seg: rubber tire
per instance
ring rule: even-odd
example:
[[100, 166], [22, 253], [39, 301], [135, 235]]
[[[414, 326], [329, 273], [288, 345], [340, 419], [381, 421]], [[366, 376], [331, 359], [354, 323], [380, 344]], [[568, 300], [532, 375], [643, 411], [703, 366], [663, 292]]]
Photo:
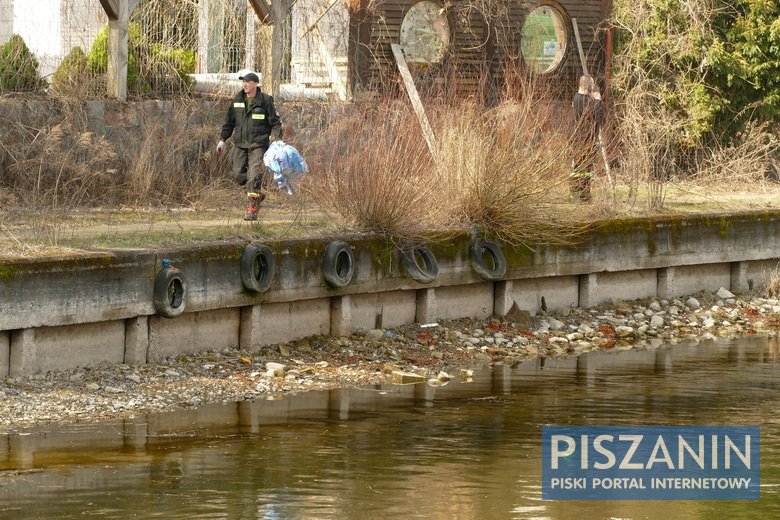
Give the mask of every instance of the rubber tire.
[[184, 311], [186, 306], [187, 290], [187, 285], [180, 270], [172, 267], [170, 268], [163, 268], [159, 270], [155, 278], [153, 297], [154, 306], [158, 314], [167, 318], [174, 318], [180, 316]]
[[355, 262], [353, 250], [349, 244], [339, 241], [332, 241], [324, 250], [322, 262], [322, 269], [323, 275], [328, 285], [334, 288], [341, 288], [349, 285], [353, 277]]
[[275, 256], [273, 250], [268, 246], [261, 244], [250, 244], [245, 247], [242, 255], [240, 269], [241, 280], [245, 289], [251, 292], [258, 293], [267, 291], [270, 287], [273, 281], [275, 274]]
[[[427, 284], [433, 282], [438, 278], [439, 270], [437, 259], [433, 253], [427, 245], [420, 245], [402, 250], [401, 261], [408, 275], [416, 281], [422, 284]], [[423, 266], [420, 266], [416, 258], [418, 255], [422, 258]]]
[[[479, 276], [487, 280], [500, 280], [505, 276], [507, 267], [507, 262], [499, 244], [495, 242], [478, 238], [471, 241], [470, 248], [470, 255], [472, 266]], [[491, 269], [487, 266], [484, 257], [485, 250], [493, 258], [493, 268]]]

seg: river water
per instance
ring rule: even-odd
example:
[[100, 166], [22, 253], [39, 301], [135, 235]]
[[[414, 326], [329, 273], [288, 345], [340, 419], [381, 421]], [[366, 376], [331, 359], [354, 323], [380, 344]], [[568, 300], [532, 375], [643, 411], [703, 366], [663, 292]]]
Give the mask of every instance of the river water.
[[[595, 352], [567, 360], [533, 360], [516, 367], [475, 370], [470, 381], [456, 378], [445, 386], [409, 385], [305, 393], [281, 400], [217, 405], [171, 414], [150, 415], [127, 421], [34, 431], [0, 439], [0, 518], [331, 519], [417, 518], [426, 519], [573, 519], [780, 518], [780, 369], [777, 337], [751, 337], [662, 346], [656, 349]], [[761, 497], [759, 501], [545, 501], [541, 500], [541, 425], [759, 425], [761, 429]]]

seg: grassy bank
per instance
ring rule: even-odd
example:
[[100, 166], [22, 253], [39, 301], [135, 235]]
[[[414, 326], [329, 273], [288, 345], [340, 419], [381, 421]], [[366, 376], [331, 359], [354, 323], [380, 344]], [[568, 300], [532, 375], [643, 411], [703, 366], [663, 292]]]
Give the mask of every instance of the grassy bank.
[[487, 106], [477, 101], [445, 97], [425, 99], [435, 139], [427, 147], [417, 119], [403, 94], [346, 105], [334, 105], [328, 126], [313, 138], [298, 142], [291, 128], [287, 138], [301, 150], [311, 169], [299, 179], [295, 197], [272, 190], [256, 224], [243, 223], [245, 192], [231, 180], [227, 158], [213, 152], [220, 110], [204, 115], [204, 107], [215, 108], [219, 103], [192, 100], [172, 103], [161, 115], [155, 102], [144, 102], [135, 109], [126, 107], [106, 136], [93, 133], [94, 115], [79, 100], [55, 100], [46, 114], [40, 100], [29, 96], [0, 97], [0, 118], [7, 123], [2, 132], [0, 191], [0, 245], [6, 255], [46, 254], [47, 250], [119, 247], [150, 247], [242, 237], [256, 239], [346, 233], [370, 234], [400, 243], [443, 238], [467, 230], [514, 244], [572, 243], [589, 223], [602, 218], [678, 213], [780, 208], [780, 184], [776, 183], [777, 137], [759, 127], [726, 146], [698, 150], [684, 171], [664, 154], [646, 154], [649, 143], [657, 151], [663, 144], [643, 141], [652, 134], [645, 124], [632, 119], [631, 133], [643, 139], [626, 139], [626, 129], [617, 117], [609, 121], [606, 144], [608, 162], [596, 161], [592, 203], [582, 204], [572, 200], [569, 176], [576, 147], [568, 104], [533, 78], [518, 77], [504, 90], [498, 103]]

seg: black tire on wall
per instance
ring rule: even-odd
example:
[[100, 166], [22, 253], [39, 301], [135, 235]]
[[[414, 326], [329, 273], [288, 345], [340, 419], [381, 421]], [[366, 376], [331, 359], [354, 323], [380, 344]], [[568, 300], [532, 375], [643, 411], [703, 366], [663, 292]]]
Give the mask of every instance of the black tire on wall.
[[[472, 266], [479, 276], [487, 280], [499, 280], [503, 278], [506, 273], [507, 264], [499, 243], [478, 238], [471, 241], [470, 246], [470, 255]], [[489, 266], [485, 258], [486, 253], [489, 258]]]
[[335, 288], [339, 288], [347, 286], [351, 282], [354, 272], [354, 267], [355, 263], [353, 249], [349, 244], [339, 241], [332, 241], [325, 249], [323, 254], [322, 265], [323, 275], [328, 285]]
[[245, 247], [242, 255], [240, 269], [241, 280], [243, 285], [248, 291], [257, 293], [267, 291], [270, 287], [275, 274], [275, 258], [273, 250], [268, 246], [260, 244], [250, 244]]
[[180, 316], [184, 311], [186, 306], [187, 286], [182, 274], [180, 270], [172, 267], [160, 269], [156, 275], [153, 293], [153, 298], [154, 306], [158, 314], [167, 318], [174, 318]]
[[427, 245], [420, 245], [402, 250], [401, 261], [408, 275], [417, 282], [424, 284], [430, 283], [434, 281], [438, 278], [439, 270], [437, 259], [433, 253]]

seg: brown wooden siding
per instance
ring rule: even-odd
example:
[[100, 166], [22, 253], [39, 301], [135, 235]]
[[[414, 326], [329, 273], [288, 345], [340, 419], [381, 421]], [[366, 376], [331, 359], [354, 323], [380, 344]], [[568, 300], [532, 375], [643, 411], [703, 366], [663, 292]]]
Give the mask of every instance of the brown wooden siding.
[[[503, 87], [506, 68], [520, 62], [520, 34], [527, 12], [542, 4], [554, 4], [564, 15], [568, 37], [567, 46], [563, 61], [557, 69], [544, 75], [544, 83], [562, 94], [561, 98], [569, 98], [576, 89], [576, 81], [582, 71], [570, 18], [576, 18], [590, 73], [601, 80], [603, 75], [604, 54], [603, 49], [603, 36], [598, 29], [603, 23], [604, 11], [608, 9], [609, 0], [563, 0], [559, 2], [544, 0], [537, 2], [508, 1], [499, 7], [506, 15], [495, 18], [490, 35], [482, 13], [462, 0], [453, 0], [447, 10], [451, 32], [451, 45], [449, 54], [442, 63], [425, 72], [417, 74], [418, 80], [425, 84], [444, 87], [456, 76], [459, 95], [484, 94]], [[352, 38], [357, 39], [353, 48], [366, 50], [360, 59], [353, 60], [353, 87], [373, 89], [391, 88], [396, 84], [397, 68], [389, 44], [399, 42], [400, 27], [406, 13], [419, 0], [398, 0], [393, 2], [381, 1], [371, 10], [361, 11], [361, 21], [351, 31]]]

